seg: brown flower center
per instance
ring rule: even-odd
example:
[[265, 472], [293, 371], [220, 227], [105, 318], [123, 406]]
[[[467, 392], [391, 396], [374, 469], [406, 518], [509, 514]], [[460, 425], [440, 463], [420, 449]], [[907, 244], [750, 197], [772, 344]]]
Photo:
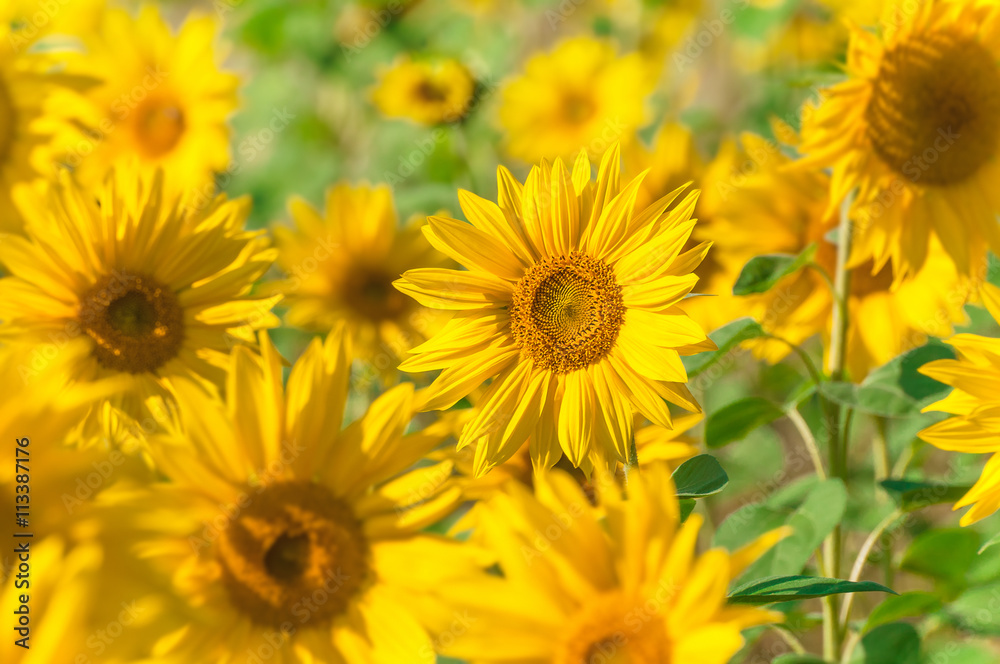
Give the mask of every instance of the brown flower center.
[[514, 339], [524, 354], [533, 359], [537, 366], [559, 374], [574, 371], [600, 361], [613, 347], [624, 319], [625, 310], [621, 286], [616, 282], [613, 270], [603, 262], [576, 251], [566, 256], [549, 258], [532, 266], [516, 285], [510, 309], [511, 328]]
[[252, 495], [251, 502], [228, 527], [220, 538], [217, 557], [222, 573], [222, 580], [234, 607], [256, 624], [279, 628], [285, 622], [299, 623], [303, 616], [308, 616], [311, 624], [323, 624], [345, 611], [369, 574], [367, 544], [360, 525], [349, 506], [334, 496], [323, 486], [307, 481], [275, 483]]
[[665, 627], [663, 611], [670, 594], [663, 591], [661, 595], [643, 599], [630, 599], [619, 593], [609, 593], [598, 597], [587, 604], [572, 618], [570, 627], [558, 647], [552, 664], [671, 664], [673, 659], [671, 643]]
[[94, 355], [99, 363], [106, 368], [129, 373], [153, 372], [177, 355], [184, 338], [183, 312], [174, 293], [153, 279], [140, 274], [127, 272], [104, 276], [82, 296], [79, 315], [83, 330], [95, 341]]
[[1000, 138], [1000, 69], [994, 56], [978, 41], [952, 32], [938, 31], [912, 36], [884, 53], [865, 115], [874, 152], [893, 170], [912, 181], [941, 186], [959, 183], [974, 175], [995, 154]]
[[162, 156], [171, 150], [177, 145], [186, 130], [185, 115], [177, 103], [152, 100], [148, 100], [136, 110], [136, 122], [135, 126], [138, 142], [147, 156], [154, 158]]
[[444, 87], [429, 80], [423, 80], [418, 85], [416, 89], [416, 94], [419, 99], [426, 102], [437, 103], [443, 102], [447, 100], [447, 91]]
[[342, 296], [347, 305], [363, 318], [373, 321], [395, 320], [400, 318], [410, 307], [408, 298], [393, 287], [392, 283], [397, 277], [383, 269], [376, 267], [357, 266], [348, 270], [342, 286]]
[[596, 112], [596, 105], [592, 97], [588, 95], [580, 93], [572, 93], [565, 96], [563, 100], [563, 113], [568, 122], [575, 124], [580, 124], [592, 118]]

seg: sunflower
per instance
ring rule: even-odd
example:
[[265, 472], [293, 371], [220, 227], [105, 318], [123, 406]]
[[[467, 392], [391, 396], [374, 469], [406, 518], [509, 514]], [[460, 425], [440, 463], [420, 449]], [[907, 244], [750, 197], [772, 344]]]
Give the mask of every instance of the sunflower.
[[564, 41], [550, 53], [536, 55], [527, 62], [523, 75], [504, 85], [499, 119], [507, 135], [506, 146], [510, 155], [529, 162], [571, 156], [583, 149], [592, 157], [600, 156], [614, 141], [624, 141], [645, 121], [644, 100], [651, 90], [645, 63], [637, 53], [618, 57], [610, 44], [585, 36]]
[[106, 11], [95, 34], [85, 36], [88, 54], [80, 63], [81, 73], [103, 80], [87, 94], [88, 109], [81, 121], [88, 135], [69, 148], [63, 158], [86, 184], [97, 185], [114, 164], [133, 160], [142, 174], [149, 175], [159, 168], [168, 174], [168, 183], [184, 192], [214, 191], [213, 174], [227, 168], [230, 162], [228, 117], [237, 109], [237, 76], [217, 70], [212, 43], [218, 33], [215, 21], [208, 17], [188, 18], [175, 36], [153, 5], [145, 5], [135, 19], [124, 10], [112, 9]]
[[[708, 164], [702, 159], [689, 129], [675, 122], [666, 122], [658, 130], [650, 147], [637, 140], [623, 149], [624, 173], [627, 179], [646, 172], [637, 195], [636, 206], [641, 209], [689, 181], [702, 189], [693, 214], [698, 221], [685, 249], [693, 248], [697, 243], [711, 239], [715, 235], [712, 231], [716, 210], [728, 195], [728, 184], [746, 161], [747, 155], [736, 148], [732, 141], [725, 142]], [[745, 302], [732, 295], [732, 288], [742, 266], [752, 255], [748, 253], [722, 261], [714, 250], [693, 271], [699, 277], [697, 293], [708, 297], [689, 297], [679, 305], [688, 315], [706, 330], [713, 330], [745, 315]]]
[[876, 273], [891, 260], [897, 281], [918, 271], [928, 258], [931, 237], [936, 237], [962, 274], [975, 275], [983, 266], [987, 248], [1000, 252], [1000, 229], [994, 217], [1000, 209], [1000, 192], [995, 185], [1000, 173], [1000, 7], [991, 3], [961, 2], [926, 2], [885, 28], [883, 39], [858, 28], [852, 31], [848, 62], [849, 80], [827, 90], [819, 107], [808, 107], [803, 119], [802, 167], [832, 166], [832, 205], [856, 190], [852, 211], [856, 226], [852, 256], [853, 266], [872, 259]]
[[[945, 341], [956, 350], [958, 359], [933, 361], [921, 366], [920, 372], [955, 389], [946, 397], [926, 407], [924, 411], [939, 411], [952, 414], [952, 417], [924, 429], [919, 435], [923, 440], [942, 450], [992, 455], [985, 465], [981, 477], [968, 493], [955, 505], [955, 509], [972, 506], [962, 517], [961, 524], [967, 526], [993, 514], [1000, 506], [1000, 482], [997, 477], [1000, 463], [1000, 419], [1000, 344], [1000, 340], [971, 334], [958, 334]], [[990, 284], [984, 284], [980, 292], [984, 303], [994, 320], [1000, 322], [1000, 289]]]
[[423, 125], [433, 125], [458, 121], [464, 117], [472, 100], [476, 82], [466, 67], [456, 60], [448, 59], [433, 61], [414, 61], [405, 56], [380, 73], [378, 83], [372, 92], [372, 99], [377, 108], [386, 116], [392, 118], [406, 118]]
[[225, 357], [235, 343], [255, 342], [251, 329], [278, 325], [270, 310], [279, 297], [248, 297], [253, 282], [269, 267], [275, 256], [261, 233], [241, 230], [249, 208], [249, 198], [230, 202], [220, 195], [205, 210], [189, 212], [177, 197], [165, 196], [159, 176], [150, 183], [120, 173], [95, 192], [79, 188], [66, 175], [46, 199], [25, 208], [27, 237], [6, 236], [0, 244], [0, 261], [10, 275], [0, 280], [0, 334], [43, 364], [74, 338], [86, 340], [90, 351], [67, 369], [72, 380], [91, 384], [116, 375], [129, 384], [121, 394], [108, 401], [97, 398], [87, 423], [111, 422], [118, 413], [127, 418], [147, 417], [141, 403], [148, 397], [168, 393], [173, 380], [183, 375], [221, 382]]
[[635, 410], [660, 426], [672, 426], [666, 399], [693, 412], [700, 408], [684, 384], [688, 378], [679, 357], [715, 347], [677, 305], [698, 280], [691, 272], [709, 250], [706, 244], [681, 252], [695, 224], [689, 220], [698, 193], [690, 193], [668, 213], [663, 213], [682, 192], [679, 188], [642, 210], [633, 209], [641, 177], [620, 188], [618, 175], [620, 154], [617, 144], [605, 154], [595, 183], [587, 153], [581, 152], [571, 174], [560, 158], [532, 169], [523, 188], [505, 167], [498, 168], [499, 206], [465, 191], [458, 192], [461, 206], [471, 224], [442, 217], [429, 217], [425, 232], [432, 245], [464, 266], [468, 271], [427, 268], [407, 271], [395, 285], [425, 306], [456, 311], [455, 317], [399, 367], [406, 371], [444, 370], [429, 388], [424, 409], [447, 409], [489, 379], [493, 379], [459, 441], [460, 448], [477, 441], [475, 473], [479, 475], [507, 459], [531, 436], [533, 442], [532, 459], [538, 467], [552, 467], [564, 453], [576, 468], [625, 461]]
[[[804, 268], [778, 282], [765, 294], [743, 298], [743, 310], [759, 321], [765, 330], [779, 338], [749, 342], [756, 356], [774, 364], [792, 352], [789, 343], [797, 346], [818, 333], [828, 337], [834, 304], [827, 278], [835, 273], [836, 246], [826, 238], [837, 222], [828, 202], [829, 178], [821, 173], [789, 167], [792, 162], [776, 145], [750, 134], [742, 136], [744, 164], [754, 164], [738, 176], [712, 183], [725, 194], [704, 237], [714, 240], [716, 260], [729, 266], [730, 275], [754, 256], [768, 254], [797, 254], [815, 244], [814, 267]], [[891, 264], [876, 270], [871, 260], [854, 267], [850, 283], [847, 363], [852, 379], [861, 380], [869, 370], [926, 341], [928, 336], [948, 336], [954, 324], [965, 321], [963, 306], [974, 285], [959, 275], [943, 250], [933, 241], [922, 270], [902, 280], [894, 279]]]
[[[31, 184], [40, 179], [54, 176], [56, 160], [51, 148], [56, 143], [78, 137], [69, 119], [80, 110], [80, 103], [64, 105], [55, 103], [62, 92], [77, 94], [86, 88], [86, 82], [52, 71], [57, 63], [56, 55], [41, 53], [19, 43], [9, 22], [0, 21], [0, 232], [21, 231], [23, 219], [13, 199], [14, 188]], [[13, 12], [15, 7], [7, 7], [8, 13]]]
[[449, 483], [450, 463], [406, 471], [442, 440], [447, 430], [436, 425], [404, 435], [413, 413], [413, 384], [404, 383], [376, 398], [365, 415], [341, 431], [351, 365], [341, 330], [333, 331], [323, 344], [316, 338], [294, 366], [283, 388], [281, 359], [265, 334], [260, 337], [260, 356], [238, 347], [231, 356], [225, 404], [187, 380], [177, 387], [177, 421], [151, 445], [158, 464], [170, 480], [122, 496], [118, 508], [135, 514], [137, 552], [173, 578], [175, 593], [186, 600], [187, 610], [163, 622], [154, 655], [175, 661], [230, 661], [229, 657], [274, 656], [285, 662], [434, 662], [434, 653], [422, 614], [436, 606], [438, 591], [449, 584], [451, 576], [473, 573], [484, 560], [460, 543], [420, 532], [449, 513], [461, 499], [460, 491]]
[[382, 373], [394, 371], [405, 352], [425, 340], [430, 333], [440, 327], [441, 313], [421, 307], [395, 289], [392, 284], [405, 270], [416, 267], [443, 267], [446, 263], [424, 238], [415, 220], [400, 229], [389, 186], [375, 186], [338, 184], [326, 191], [325, 211], [321, 213], [299, 197], [292, 199], [288, 206], [295, 227], [277, 226], [273, 228], [278, 250], [278, 264], [289, 277], [274, 285], [284, 296], [289, 309], [286, 318], [290, 325], [316, 332], [326, 332], [339, 322], [345, 322], [358, 356], [372, 363]]
[[560, 470], [537, 474], [535, 492], [513, 481], [502, 494], [474, 507], [480, 529], [471, 536], [496, 553], [503, 576], [485, 575], [449, 589], [457, 604], [478, 618], [459, 639], [442, 639], [444, 654], [481, 664], [518, 661], [524, 664], [566, 664], [605, 662], [725, 664], [743, 645], [742, 628], [780, 621], [782, 614], [755, 607], [726, 605], [726, 593], [731, 580], [788, 533], [787, 527], [773, 531], [732, 554], [717, 548], [696, 556], [695, 549], [702, 518], [694, 513], [681, 525], [668, 467], [651, 463], [629, 479], [628, 500], [623, 500], [617, 482], [611, 481], [598, 491], [600, 508], [595, 510], [577, 482]]

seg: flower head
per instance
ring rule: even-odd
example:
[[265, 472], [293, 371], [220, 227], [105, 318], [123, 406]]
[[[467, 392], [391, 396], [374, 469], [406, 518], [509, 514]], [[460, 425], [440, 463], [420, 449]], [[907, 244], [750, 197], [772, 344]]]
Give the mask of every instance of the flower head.
[[477, 442], [476, 471], [479, 475], [510, 457], [530, 435], [533, 441], [532, 458], [537, 466], [550, 467], [564, 454], [577, 468], [625, 461], [636, 410], [658, 425], [671, 427], [671, 416], [665, 399], [695, 412], [699, 407], [684, 384], [688, 377], [679, 356], [715, 347], [677, 305], [698, 282], [692, 271], [708, 251], [708, 243], [683, 251], [695, 223], [689, 219], [698, 194], [692, 192], [666, 213], [684, 188], [675, 190], [642, 210], [633, 207], [642, 177], [621, 187], [618, 178], [619, 149], [615, 147], [606, 153], [596, 181], [591, 180], [590, 160], [582, 152], [571, 174], [561, 160], [532, 169], [523, 187], [503, 166], [499, 170], [499, 206], [462, 190], [458, 196], [469, 223], [431, 216], [424, 231], [433, 246], [469, 269], [417, 269], [406, 272], [396, 286], [425, 306], [456, 311], [455, 317], [400, 366], [404, 371], [444, 370], [430, 387], [425, 409], [446, 409], [491, 378], [475, 418], [464, 429], [459, 446]]

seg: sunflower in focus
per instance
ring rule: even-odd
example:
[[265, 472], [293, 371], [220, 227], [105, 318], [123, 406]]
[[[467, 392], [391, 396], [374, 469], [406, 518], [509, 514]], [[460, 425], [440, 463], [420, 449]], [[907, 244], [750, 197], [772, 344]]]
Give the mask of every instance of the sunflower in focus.
[[144, 5], [135, 19], [125, 10], [107, 9], [96, 32], [84, 38], [89, 52], [80, 62], [81, 74], [101, 79], [103, 83], [87, 93], [88, 109], [81, 122], [88, 135], [70, 147], [62, 157], [84, 183], [95, 187], [114, 164], [133, 160], [142, 175], [149, 176], [159, 168], [168, 174], [168, 185], [209, 200], [214, 192], [214, 173], [224, 171], [230, 163], [230, 129], [226, 122], [237, 107], [237, 76], [218, 70], [213, 42], [218, 34], [216, 21], [209, 17], [189, 17], [174, 36], [154, 5]]
[[414, 61], [408, 58], [401, 58], [389, 68], [381, 72], [378, 83], [372, 93], [372, 99], [377, 108], [387, 117], [409, 119], [420, 124], [431, 125], [454, 122], [463, 118], [468, 110], [475, 90], [475, 80], [465, 66], [453, 59], [444, 59], [437, 61]]
[[142, 406], [147, 397], [168, 394], [173, 380], [182, 376], [222, 381], [225, 358], [235, 343], [254, 343], [253, 329], [279, 324], [269, 310], [280, 297], [248, 296], [254, 281], [268, 269], [275, 256], [262, 233], [242, 230], [250, 199], [231, 201], [220, 195], [204, 210], [191, 213], [177, 196], [166, 195], [160, 177], [148, 183], [120, 173], [95, 192], [80, 188], [65, 176], [45, 200], [25, 208], [27, 237], [6, 236], [0, 246], [0, 261], [10, 275], [0, 280], [0, 331], [11, 344], [42, 355], [57, 353], [68, 340], [85, 339], [90, 351], [66, 369], [71, 380], [90, 384], [115, 376], [128, 383], [123, 392], [109, 400], [97, 398], [88, 423], [112, 421], [111, 412], [136, 419], [145, 412]]
[[995, 3], [955, 2], [924, 2], [913, 11], [899, 10], [894, 21], [887, 22], [882, 39], [857, 27], [852, 31], [848, 61], [849, 80], [826, 91], [819, 107], [809, 107], [804, 115], [801, 151], [806, 155], [801, 167], [833, 167], [832, 201], [834, 205], [856, 190], [852, 213], [855, 223], [852, 265], [872, 260], [875, 273], [891, 260], [896, 281], [918, 272], [928, 259], [932, 237], [937, 239], [962, 274], [974, 275], [982, 268], [987, 248], [1000, 252], [1000, 226], [995, 222], [1000, 203], [996, 182], [1000, 179], [1000, 49], [1000, 9]]
[[[758, 320], [766, 331], [781, 338], [748, 342], [756, 356], [774, 364], [792, 352], [789, 344], [800, 345], [815, 334], [829, 335], [834, 304], [828, 279], [835, 273], [837, 247], [826, 238], [837, 222], [829, 203], [830, 179], [823, 173], [787, 167], [793, 162], [774, 144], [749, 134], [742, 136], [744, 154], [757, 166], [745, 176], [715, 183], [725, 195], [705, 236], [714, 240], [716, 259], [738, 270], [753, 256], [769, 254], [797, 254], [815, 244], [814, 267], [806, 267], [782, 279], [766, 293], [742, 298], [744, 310]], [[932, 241], [922, 270], [902, 280], [894, 279], [891, 264], [877, 269], [871, 259], [853, 268], [850, 283], [847, 367], [853, 380], [860, 381], [870, 370], [925, 342], [928, 336], [948, 336], [956, 324], [967, 320], [962, 309], [974, 285], [961, 276], [936, 241]]]
[[[919, 372], [954, 388], [947, 397], [926, 407], [923, 412], [936, 411], [948, 413], [953, 416], [929, 427], [919, 433], [920, 438], [941, 450], [992, 455], [985, 465], [980, 478], [971, 489], [954, 507], [958, 509], [972, 505], [971, 509], [962, 516], [961, 525], [968, 526], [1000, 510], [1000, 484], [997, 472], [1000, 465], [1000, 398], [1000, 340], [971, 334], [958, 334], [945, 341], [957, 352], [957, 359], [932, 361], [922, 366]], [[988, 283], [982, 286], [980, 292], [984, 304], [995, 321], [1000, 322], [1000, 289]]]
[[424, 308], [392, 287], [393, 281], [408, 269], [419, 267], [443, 267], [447, 262], [428, 244], [415, 220], [400, 229], [389, 186], [375, 186], [338, 184], [327, 189], [325, 210], [322, 214], [302, 199], [293, 198], [288, 206], [295, 227], [275, 226], [273, 230], [278, 250], [278, 264], [289, 277], [275, 285], [289, 308], [286, 318], [290, 325], [316, 332], [327, 332], [340, 321], [345, 322], [358, 356], [372, 362], [381, 372], [392, 372], [409, 349], [422, 342], [442, 324], [442, 313]]
[[586, 37], [579, 37], [562, 42], [552, 52], [533, 56], [525, 65], [524, 73], [503, 87], [499, 119], [507, 135], [506, 148], [510, 155], [528, 162], [571, 156], [584, 149], [591, 158], [599, 156], [614, 142], [630, 134], [645, 121], [645, 98], [652, 91], [642, 57], [635, 53], [619, 57], [609, 43]]
[[177, 387], [178, 422], [155, 438], [154, 455], [169, 480], [121, 496], [120, 507], [134, 515], [138, 552], [172, 576], [175, 592], [186, 601], [188, 610], [162, 620], [154, 654], [175, 661], [226, 661], [234, 655], [242, 657], [270, 644], [283, 662], [434, 662], [426, 615], [438, 612], [439, 592], [456, 576], [473, 573], [483, 561], [462, 544], [420, 531], [443, 518], [461, 501], [460, 491], [449, 484], [450, 464], [407, 470], [440, 442], [446, 431], [436, 425], [404, 435], [413, 413], [413, 384], [403, 383], [377, 398], [364, 416], [340, 430], [348, 392], [351, 360], [339, 329], [322, 343], [316, 338], [291, 369], [286, 388], [282, 386], [282, 362], [266, 335], [261, 335], [259, 356], [239, 347], [231, 354], [226, 401], [208, 397], [201, 387], [186, 381]]
[[741, 629], [781, 621], [782, 614], [757, 607], [726, 605], [727, 589], [731, 581], [790, 531], [786, 528], [775, 530], [732, 554], [717, 548], [697, 556], [695, 549], [703, 517], [693, 513], [682, 525], [668, 467], [654, 462], [629, 478], [628, 499], [623, 499], [617, 483], [609, 479], [598, 491], [600, 509], [594, 509], [578, 482], [559, 470], [537, 475], [534, 494], [523, 485], [510, 481], [504, 492], [476, 506], [474, 541], [496, 552], [503, 577], [488, 574], [450, 589], [458, 606], [479, 617], [460, 638], [453, 639], [443, 653], [478, 664], [518, 661], [527, 664], [577, 664], [583, 662], [629, 662], [637, 664], [725, 664], [744, 645]]
[[695, 223], [690, 218], [698, 193], [690, 193], [668, 212], [664, 212], [683, 192], [679, 188], [641, 210], [633, 206], [642, 178], [619, 185], [619, 149], [616, 145], [605, 154], [596, 182], [591, 179], [591, 164], [582, 151], [571, 174], [560, 158], [532, 169], [523, 187], [504, 166], [498, 169], [499, 205], [460, 190], [459, 201], [469, 222], [429, 216], [425, 232], [432, 245], [468, 270], [424, 268], [407, 271], [396, 286], [427, 307], [456, 311], [454, 318], [399, 367], [405, 371], [443, 370], [428, 390], [425, 410], [445, 410], [488, 380], [493, 379], [459, 441], [460, 448], [476, 442], [475, 475], [509, 459], [530, 436], [532, 461], [540, 468], [553, 466], [564, 453], [575, 467], [589, 468], [626, 461], [634, 411], [656, 424], [670, 428], [672, 420], [666, 400], [695, 412], [700, 408], [685, 386], [687, 375], [679, 356], [714, 348], [702, 329], [677, 306], [698, 280], [692, 272], [708, 251], [707, 243], [682, 252]]

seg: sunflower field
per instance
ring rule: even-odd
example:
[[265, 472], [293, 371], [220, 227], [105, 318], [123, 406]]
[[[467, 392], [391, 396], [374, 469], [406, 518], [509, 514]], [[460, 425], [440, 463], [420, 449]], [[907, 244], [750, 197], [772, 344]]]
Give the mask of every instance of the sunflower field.
[[22, 664], [996, 664], [1000, 658], [1000, 377], [1000, 1], [989, 0], [0, 0], [0, 498], [0, 663]]

